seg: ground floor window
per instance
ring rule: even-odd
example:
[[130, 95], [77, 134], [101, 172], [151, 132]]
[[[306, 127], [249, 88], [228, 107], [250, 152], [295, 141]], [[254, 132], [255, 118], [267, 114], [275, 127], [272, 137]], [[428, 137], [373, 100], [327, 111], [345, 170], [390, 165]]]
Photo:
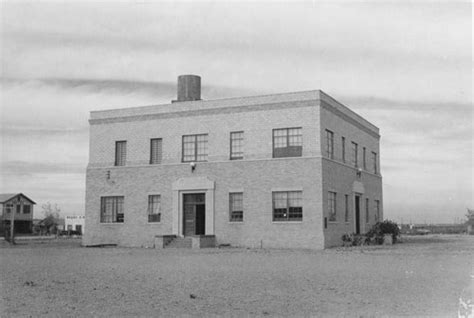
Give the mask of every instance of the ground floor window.
[[108, 197], [101, 197], [101, 212], [100, 223], [124, 223], [124, 208], [123, 210], [124, 196], [110, 196]]
[[336, 212], [336, 192], [328, 192], [328, 205], [329, 221], [331, 222], [335, 222], [337, 221]]
[[366, 198], [366, 206], [365, 204], [366, 212], [366, 223], [369, 223], [370, 218], [369, 217], [369, 200], [370, 199]]
[[345, 218], [344, 216], [345, 222], [349, 222], [349, 195], [345, 195]]
[[242, 222], [243, 220], [243, 193], [230, 193], [229, 196], [229, 205], [230, 221], [233, 222]]
[[302, 191], [286, 191], [284, 192], [273, 192], [273, 221], [302, 221], [303, 216], [302, 197]]
[[149, 195], [148, 198], [148, 222], [160, 222], [161, 220], [161, 196], [159, 195]]

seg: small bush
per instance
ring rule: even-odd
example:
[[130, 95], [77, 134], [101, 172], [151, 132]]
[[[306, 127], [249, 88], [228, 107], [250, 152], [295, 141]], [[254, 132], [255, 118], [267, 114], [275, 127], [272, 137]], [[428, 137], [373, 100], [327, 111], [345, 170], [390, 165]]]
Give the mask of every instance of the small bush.
[[377, 222], [366, 234], [370, 242], [377, 244], [383, 244], [384, 235], [391, 234], [392, 236], [393, 243], [396, 243], [397, 239], [400, 234], [400, 230], [397, 223], [389, 220], [386, 220], [382, 222]]
[[365, 235], [352, 233], [353, 234], [344, 234], [342, 237], [343, 245], [346, 246], [359, 246], [364, 245], [368, 243], [368, 239]]

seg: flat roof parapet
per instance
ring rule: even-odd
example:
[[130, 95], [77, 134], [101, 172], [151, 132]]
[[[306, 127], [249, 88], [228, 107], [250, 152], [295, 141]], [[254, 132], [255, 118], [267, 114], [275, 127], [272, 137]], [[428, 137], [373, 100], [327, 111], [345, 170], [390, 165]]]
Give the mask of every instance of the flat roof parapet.
[[258, 105], [297, 102], [317, 100], [323, 101], [330, 106], [371, 130], [375, 133], [379, 135], [379, 129], [359, 115], [327, 94], [319, 90], [306, 91], [254, 96], [209, 100], [184, 101], [177, 103], [132, 107], [95, 111], [91, 111], [90, 116], [90, 124], [101, 122], [104, 120], [116, 120], [121, 118], [134, 117], [139, 117], [151, 115], [161, 115], [192, 111], [207, 110]]

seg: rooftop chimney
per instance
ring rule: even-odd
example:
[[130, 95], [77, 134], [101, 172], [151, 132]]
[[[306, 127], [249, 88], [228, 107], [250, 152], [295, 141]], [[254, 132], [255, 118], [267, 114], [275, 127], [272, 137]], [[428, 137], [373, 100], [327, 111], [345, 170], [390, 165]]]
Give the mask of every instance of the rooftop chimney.
[[196, 75], [179, 75], [178, 78], [177, 97], [177, 102], [201, 100], [201, 78]]

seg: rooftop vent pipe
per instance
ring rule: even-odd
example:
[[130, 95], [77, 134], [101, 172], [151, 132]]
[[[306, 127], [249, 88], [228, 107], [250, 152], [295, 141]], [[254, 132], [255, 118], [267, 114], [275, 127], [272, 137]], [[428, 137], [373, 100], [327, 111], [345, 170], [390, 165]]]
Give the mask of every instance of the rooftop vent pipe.
[[201, 100], [201, 80], [200, 76], [194, 75], [179, 75], [178, 78], [177, 97], [177, 101], [172, 101], [174, 102], [193, 101], [197, 100]]

